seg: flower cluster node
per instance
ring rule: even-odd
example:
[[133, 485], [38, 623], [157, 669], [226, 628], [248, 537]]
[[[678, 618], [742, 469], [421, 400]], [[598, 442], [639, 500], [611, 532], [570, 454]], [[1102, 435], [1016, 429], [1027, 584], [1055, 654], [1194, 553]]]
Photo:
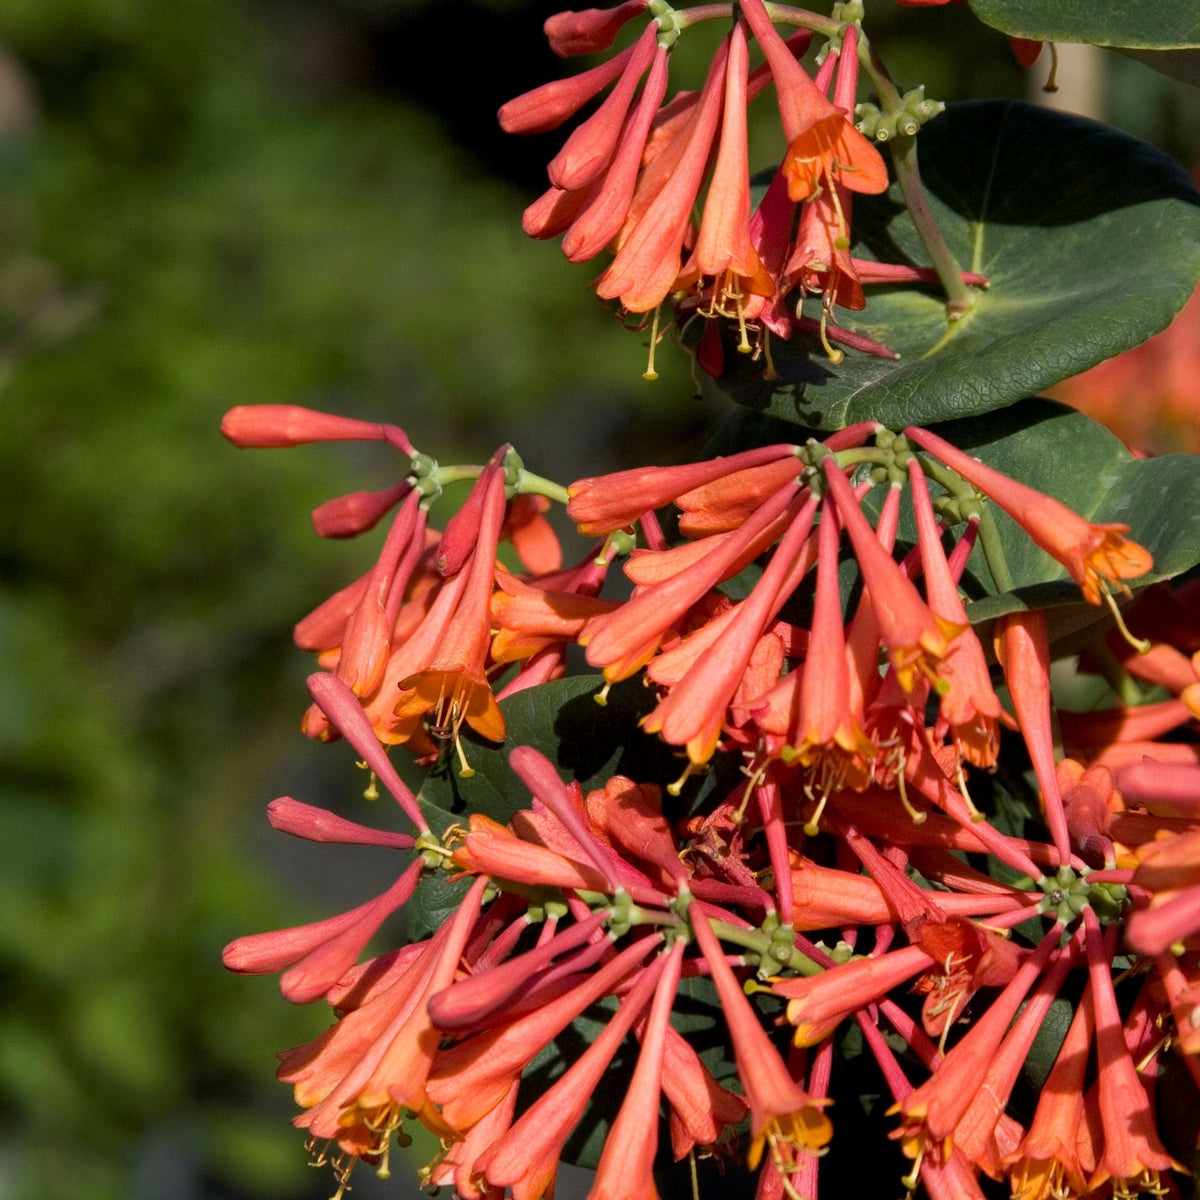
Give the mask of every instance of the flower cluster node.
[[[814, 1195], [842, 1022], [855, 1021], [897, 1104], [897, 1137], [930, 1196], [975, 1197], [979, 1175], [1008, 1180], [1018, 1197], [1150, 1185], [1173, 1165], [1154, 1134], [1155, 1063], [1200, 1054], [1200, 769], [1189, 741], [1200, 687], [1200, 629], [1194, 597], [1149, 587], [1128, 608], [1130, 629], [1154, 641], [1142, 656], [1113, 634], [1097, 634], [1082, 661], [1112, 686], [1114, 705], [1070, 713], [1050, 691], [1051, 624], [1042, 610], [1015, 611], [993, 621], [991, 661], [959, 591], [978, 535], [996, 596], [1016, 586], [980, 512], [986, 495], [1092, 599], [1150, 569], [1150, 555], [1115, 525], [1097, 525], [924, 429], [893, 433], [868, 420], [816, 440], [760, 445], [710, 460], [581, 479], [557, 492], [503, 444], [484, 465], [446, 467], [413, 452], [397, 485], [324, 505], [324, 531], [364, 532], [395, 509], [374, 566], [299, 623], [296, 642], [319, 657], [305, 730], [328, 741], [341, 737], [397, 804], [406, 829], [375, 829], [283, 796], [268, 809], [272, 826], [297, 837], [399, 850], [395, 882], [349, 911], [306, 925], [236, 939], [223, 955], [233, 971], [278, 973], [287, 1000], [330, 1004], [332, 1028], [284, 1055], [278, 1077], [295, 1088], [299, 1127], [339, 1152], [344, 1176], [359, 1159], [384, 1170], [402, 1119], [421, 1121], [443, 1145], [423, 1178], [470, 1200], [544, 1200], [559, 1160], [621, 1046], [637, 1049], [634, 1075], [604, 1147], [594, 1197], [648, 1196], [664, 1105], [677, 1158], [731, 1141], [748, 1119], [748, 1161], [764, 1165], [763, 1197]], [[504, 696], [560, 678], [576, 645], [608, 688], [636, 676], [650, 697], [640, 723], [686, 763], [674, 784], [659, 763], [587, 782], [565, 778], [560, 761], [516, 740]], [[1008, 1100], [1048, 1010], [1074, 972], [1077, 1014], [1034, 1117]], [[671, 1020], [683, 980], [713, 989], [737, 1080], [723, 1087]], [[397, 443], [376, 424], [240, 410], [228, 425], [248, 445], [344, 436]], [[458, 906], [422, 939], [359, 961], [374, 936], [431, 876], [463, 888]], [[454, 784], [464, 815], [435, 836], [436, 784], [418, 804], [384, 746], [432, 759], [464, 764]], [[1031, 820], [1025, 837], [993, 825], [985, 778], [1017, 780], [1028, 758], [1038, 789], [1008, 784]], [[472, 748], [479, 778], [465, 764], [471, 738], [499, 745], [528, 796], [492, 819], [500, 751]], [[470, 481], [470, 491], [441, 531], [429, 529], [422, 482]], [[603, 1009], [606, 1025], [576, 1056], [536, 1071], [575, 1020]], [[568, 567], [544, 514], [558, 498], [592, 545]], [[601, 37], [609, 26], [590, 9], [554, 26], [564, 41]], [[757, 992], [784, 1004], [793, 1052], [781, 1055]], [[1118, 949], [1136, 960], [1127, 985], [1114, 989]], [[616, 557], [631, 588], [605, 587]], [[622, 765], [651, 763], [622, 742]], [[627, 706], [617, 690], [599, 724]], [[848, 566], [861, 585], [846, 597]]]
[[865, 136], [881, 143], [900, 137], [914, 137], [923, 125], [945, 110], [944, 102], [925, 99], [923, 84], [902, 94], [894, 108], [884, 110], [872, 102], [858, 103], [855, 107], [855, 127]]
[[1112, 882], [1089, 882], [1090, 870], [1085, 868], [1078, 872], [1071, 866], [1064, 864], [1059, 867], [1053, 876], [1044, 876], [1037, 880], [1037, 886], [1044, 895], [1038, 906], [1039, 911], [1046, 915], [1054, 915], [1061, 924], [1067, 925], [1083, 914], [1085, 909], [1091, 909], [1102, 925], [1121, 921], [1128, 904], [1128, 892], [1124, 885]]

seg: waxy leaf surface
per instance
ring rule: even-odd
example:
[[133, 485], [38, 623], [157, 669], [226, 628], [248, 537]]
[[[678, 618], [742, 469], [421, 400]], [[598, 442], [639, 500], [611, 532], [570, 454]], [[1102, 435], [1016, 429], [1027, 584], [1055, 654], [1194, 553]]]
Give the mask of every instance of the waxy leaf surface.
[[[972, 416], [996, 410], [1140, 343], [1167, 325], [1190, 295], [1200, 274], [1200, 198], [1178, 164], [1144, 143], [1095, 123], [1007, 100], [953, 105], [918, 135], [921, 170], [937, 222], [962, 267], [986, 274], [991, 284], [964, 318], [949, 324], [941, 292], [933, 286], [871, 287], [863, 313], [835, 310], [835, 320], [901, 354], [895, 361], [847, 349], [843, 362], [834, 366], [811, 334], [771, 343], [778, 380], [764, 380], [762, 363], [737, 354], [727, 341], [722, 388], [741, 404], [802, 425], [829, 431], [871, 417], [895, 428]], [[856, 256], [925, 266], [929, 260], [895, 186], [884, 196], [855, 198], [853, 228]], [[816, 297], [808, 299], [805, 311], [816, 314]]]
[[1039, 40], [1090, 43], [1106, 46], [1166, 49], [1200, 46], [1200, 7], [1192, 0], [1155, 0], [1150, 6], [1134, 0], [968, 0], [970, 8], [981, 20], [1010, 35]]

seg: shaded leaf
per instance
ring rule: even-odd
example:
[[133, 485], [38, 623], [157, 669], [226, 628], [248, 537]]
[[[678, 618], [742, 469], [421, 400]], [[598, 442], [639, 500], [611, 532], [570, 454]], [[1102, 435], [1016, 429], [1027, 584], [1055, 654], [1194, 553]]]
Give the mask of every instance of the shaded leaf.
[[980, 19], [1007, 34], [1037, 40], [1090, 43], [1107, 46], [1164, 49], [1200, 46], [1200, 8], [1191, 0], [1157, 0], [1150, 9], [1135, 0], [1054, 0], [1053, 4], [1039, 0], [968, 0], [969, 6]]
[[[837, 321], [888, 346], [903, 356], [895, 361], [848, 350], [840, 365], [832, 365], [812, 335], [771, 344], [779, 379], [764, 381], [762, 363], [737, 355], [729, 342], [721, 385], [740, 404], [815, 429], [833, 429], [871, 418], [895, 428], [973, 416], [998, 409], [1134, 346], [1165, 327], [1190, 296], [1200, 272], [1200, 199], [1180, 166], [1154, 148], [1102, 125], [1007, 100], [952, 105], [918, 135], [922, 173], [936, 220], [962, 266], [988, 275], [991, 285], [963, 319], [948, 325], [940, 292], [930, 286], [872, 289], [863, 313], [836, 312]], [[855, 254], [891, 262], [929, 262], [895, 186], [884, 196], [855, 198]]]

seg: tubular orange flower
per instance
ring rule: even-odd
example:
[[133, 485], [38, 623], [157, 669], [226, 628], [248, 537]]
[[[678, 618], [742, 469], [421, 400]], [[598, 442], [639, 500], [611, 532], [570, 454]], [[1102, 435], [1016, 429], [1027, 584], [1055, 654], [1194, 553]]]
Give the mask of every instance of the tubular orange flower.
[[686, 130], [678, 163], [638, 220], [622, 235], [617, 255], [596, 284], [596, 292], [602, 299], [619, 299], [623, 308], [631, 312], [647, 312], [657, 307], [671, 291], [681, 271], [682, 248], [690, 226], [692, 209], [700, 187], [720, 116], [724, 78], [728, 57], [729, 38], [725, 39], [714, 58], [699, 101]]
[[1145, 548], [1125, 537], [1130, 526], [1115, 523], [1098, 524], [1088, 521], [1052, 497], [1027, 486], [974, 459], [941, 438], [925, 430], [909, 427], [903, 433], [911, 442], [929, 451], [995, 502], [1024, 529], [1039, 547], [1059, 561], [1081, 588], [1087, 602], [1099, 605], [1102, 585], [1113, 583], [1127, 591], [1123, 581], [1144, 576], [1153, 566], [1153, 558]]
[[704, 763], [712, 756], [726, 719], [726, 711], [744, 677], [762, 633], [790, 593], [785, 583], [808, 538], [817, 501], [811, 496], [794, 516], [770, 563], [747, 598], [739, 604], [711, 654], [700, 658], [642, 723], [647, 732], [659, 732], [666, 742], [685, 746], [691, 763]]
[[513, 99], [502, 106], [498, 114], [500, 124], [505, 132], [530, 134], [546, 132], [560, 125], [624, 72], [637, 47], [630, 46], [601, 65], [564, 80], [554, 80]]
[[654, 992], [664, 960], [661, 955], [640, 974], [622, 1000], [616, 1015], [559, 1080], [532, 1104], [513, 1127], [508, 1136], [493, 1146], [479, 1161], [479, 1167], [493, 1187], [511, 1188], [515, 1200], [538, 1200], [551, 1191], [561, 1150], [578, 1122], [620, 1044]]
[[927, 599], [931, 610], [945, 620], [962, 628], [962, 632], [952, 640], [941, 662], [940, 672], [947, 686], [941, 697], [941, 715], [950, 727], [961, 754], [975, 766], [989, 768], [995, 765], [999, 749], [998, 719], [1002, 711], [1000, 702], [992, 687], [982, 645], [970, 625], [942, 546], [939, 531], [923, 473], [914, 458], [909, 465], [913, 504], [917, 523]]
[[428, 1086], [430, 1098], [442, 1106], [442, 1117], [453, 1129], [466, 1130], [500, 1102], [514, 1079], [518, 1078], [539, 1051], [590, 1005], [617, 989], [624, 981], [642, 971], [641, 962], [661, 945], [661, 935], [656, 933], [635, 942], [562, 995], [500, 1027], [483, 1032], [440, 1052], [435, 1062]]
[[717, 990], [732, 1040], [739, 1077], [750, 1109], [752, 1141], [748, 1159], [751, 1169], [758, 1167], [765, 1144], [769, 1146], [772, 1161], [782, 1161], [786, 1151], [819, 1153], [832, 1137], [832, 1124], [820, 1110], [825, 1100], [814, 1100], [790, 1074], [784, 1062], [768, 1038], [726, 959], [716, 936], [698, 904], [692, 904], [692, 926], [698, 946], [709, 966], [712, 981]]
[[709, 314], [736, 318], [742, 327], [743, 346], [748, 350], [743, 302], [750, 293], [769, 297], [775, 293], [775, 283], [763, 265], [753, 245], [750, 232], [751, 203], [746, 119], [748, 55], [744, 23], [737, 21], [730, 39], [719, 150], [705, 203], [698, 237], [691, 259], [674, 286], [679, 291], [697, 284], [702, 292], [711, 280], [712, 292]]
[[650, 1011], [645, 1018], [641, 1049], [632, 1080], [604, 1144], [590, 1196], [595, 1200], [628, 1200], [638, 1196], [656, 1200], [657, 1194], [653, 1179], [653, 1168], [658, 1139], [659, 1113], [667, 1032], [671, 1010], [679, 983], [684, 941], [678, 938], [664, 955]]
[[884, 548], [860, 508], [848, 481], [831, 456], [825, 459], [823, 467], [841, 522], [850, 536], [881, 634], [898, 681], [905, 691], [913, 691], [919, 673], [933, 680], [951, 640], [962, 631], [962, 625], [944, 619], [931, 611], [914, 586]]
[[847, 113], [829, 102], [789, 51], [771, 23], [761, 0], [743, 0], [742, 10], [767, 58], [775, 81], [779, 109], [788, 147], [782, 168], [789, 180], [789, 198], [799, 203], [823, 188], [840, 184], [855, 192], [880, 193], [888, 187], [887, 169], [878, 151], [853, 125]]
[[623, 26], [647, 8], [648, 0], [627, 0], [613, 9], [589, 9], [578, 11], [566, 11], [555, 14], [546, 19], [543, 29], [555, 54], [561, 57], [600, 52], [609, 49]]
[[[673, 467], [641, 467], [608, 475], [581, 479], [568, 486], [568, 516], [578, 524], [580, 533], [591, 535], [604, 535], [631, 524], [645, 513], [663, 506], [678, 497], [752, 467], [794, 458], [799, 447], [787, 444], [778, 444], [741, 452], [734, 455]], [[792, 479], [799, 475], [801, 466], [797, 463]]]
[[1098, 1068], [1097, 1088], [1103, 1132], [1103, 1151], [1088, 1186], [1092, 1189], [1112, 1178], [1117, 1195], [1123, 1190], [1154, 1190], [1159, 1172], [1178, 1166], [1165, 1151], [1157, 1135], [1149, 1100], [1124, 1037], [1110, 970], [1111, 950], [1116, 942], [1107, 943], [1094, 912], [1088, 907], [1084, 913], [1090, 986], [1089, 997], [1095, 1021]]
[[832, 503], [825, 502], [821, 516], [813, 626], [800, 682], [799, 707], [793, 732], [790, 736], [792, 757], [805, 767], [821, 766], [824, 790], [833, 787], [863, 788], [870, 779], [869, 763], [877, 749], [865, 735], [851, 706], [850, 678], [837, 577], [839, 533]]
[[621, 134], [621, 129], [639, 81], [657, 54], [660, 59], [666, 57], [656, 49], [657, 25], [652, 21], [644, 31], [613, 90], [593, 114], [573, 130], [562, 148], [548, 166], [548, 174], [553, 185], [571, 191], [586, 186], [603, 172], [611, 160]]
[[622, 228], [630, 209], [651, 123], [665, 94], [668, 78], [667, 53], [660, 48], [655, 55], [646, 84], [635, 108], [622, 127], [616, 149], [605, 171], [586, 187], [586, 202], [570, 220], [562, 246], [564, 255], [573, 263], [591, 259], [613, 240]]
[[485, 673], [490, 636], [489, 604], [493, 586], [495, 555], [505, 510], [503, 469], [498, 466], [487, 468], [476, 485], [483, 493], [483, 515], [478, 539], [469, 566], [464, 568], [467, 584], [430, 663], [400, 682], [401, 697], [393, 712], [400, 721], [433, 712], [433, 735], [451, 739], [460, 750], [459, 731], [464, 720], [484, 738], [501, 742], [505, 735], [505, 724]]
[[615, 681], [634, 673], [653, 656], [668, 629], [738, 564], [744, 567], [747, 553], [753, 549], [752, 557], [765, 548], [758, 544], [759, 535], [773, 525], [793, 503], [799, 484], [794, 480], [776, 492], [738, 531], [712, 539], [718, 543], [705, 556], [662, 583], [643, 589], [613, 614], [594, 618], [580, 639], [588, 646], [588, 662], [604, 667], [606, 678]]

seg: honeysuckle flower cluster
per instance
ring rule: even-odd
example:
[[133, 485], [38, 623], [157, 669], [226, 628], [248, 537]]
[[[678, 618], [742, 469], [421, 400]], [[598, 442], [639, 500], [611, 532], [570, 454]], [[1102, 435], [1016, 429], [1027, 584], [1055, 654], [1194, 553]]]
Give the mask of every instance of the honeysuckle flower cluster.
[[[865, 128], [877, 142], [910, 135], [944, 107], [917, 89], [901, 95], [861, 31], [861, 4], [839, 4], [832, 17], [762, 0], [674, 9], [663, 0], [647, 0], [606, 9], [559, 13], [547, 20], [544, 32], [561, 57], [608, 51], [626, 25], [641, 29], [634, 42], [599, 65], [519, 96], [500, 108], [500, 123], [508, 133], [541, 133], [558, 128], [611, 87], [602, 102], [573, 130], [548, 166], [550, 188], [525, 211], [524, 230], [536, 239], [562, 236], [563, 253], [573, 262], [589, 261], [608, 248], [614, 257], [594, 284], [597, 295], [631, 314], [653, 313], [648, 379], [655, 377], [653, 349], [660, 332], [659, 308], [670, 298], [683, 321], [703, 319], [698, 363], [717, 377], [723, 372], [722, 323], [734, 326], [738, 352], [761, 355], [771, 375], [770, 334], [786, 339], [799, 329], [817, 332], [831, 360], [841, 361], [835, 342], [889, 358], [890, 348], [833, 323], [834, 306], [857, 311], [866, 306], [865, 285], [940, 281], [954, 315], [972, 304], [970, 285], [987, 285], [983, 275], [960, 271], [923, 204], [912, 208], [933, 266], [885, 263], [851, 257], [852, 195], [883, 193], [889, 186], [888, 168]], [[757, 204], [753, 200], [747, 134], [747, 105], [773, 87], [783, 141], [781, 161]], [[667, 97], [671, 53], [680, 40], [710, 21], [726, 28], [701, 87]], [[860, 64], [869, 75], [883, 106], [867, 105], [855, 125]], [[899, 163], [906, 195], [921, 189], [914, 155]], [[815, 39], [823, 50], [815, 77], [798, 61]], [[817, 316], [803, 312], [806, 295], [818, 297]], [[764, 60], [751, 70], [752, 45]], [[794, 30], [786, 40], [775, 26]]]
[[[863, 422], [830, 435], [673, 467], [644, 467], [561, 486], [530, 472], [507, 445], [481, 466], [439, 466], [398, 428], [287, 407], [234, 408], [222, 428], [238, 446], [280, 447], [351, 438], [401, 456], [393, 486], [336, 498], [313, 513], [323, 536], [363, 534], [393, 513], [376, 564], [297, 625], [297, 644], [318, 655], [304, 732], [347, 742], [397, 803], [400, 821], [362, 824], [284, 796], [268, 806], [270, 823], [293, 836], [396, 850], [395, 882], [354, 909], [305, 926], [238, 938], [224, 952], [232, 970], [279, 974], [286, 999], [331, 1006], [330, 1029], [284, 1055], [278, 1078], [292, 1086], [313, 1157], [333, 1164], [340, 1196], [360, 1161], [386, 1175], [408, 1123], [433, 1131], [442, 1148], [420, 1177], [467, 1200], [550, 1197], [567, 1140], [603, 1118], [609, 1124], [589, 1195], [606, 1200], [653, 1197], [656, 1157], [741, 1156], [764, 1198], [816, 1196], [824, 1151], [837, 1139], [838, 1037], [853, 1023], [894, 1102], [887, 1131], [904, 1156], [896, 1187], [940, 1198], [983, 1197], [996, 1179], [1018, 1200], [1177, 1194], [1182, 1149], [1164, 1143], [1155, 1111], [1196, 1105], [1200, 1078], [1200, 611], [1196, 585], [1144, 587], [1121, 614], [1116, 603], [1154, 564], [1124, 525], [1094, 523], [925, 430]], [[677, 749], [681, 771], [673, 781], [612, 774], [586, 789], [506, 727], [502, 698], [562, 676], [572, 645], [598, 673], [596, 699], [635, 676], [652, 695], [638, 736]], [[1054, 700], [1046, 612], [1016, 607], [984, 628], [972, 623], [958, 585], [977, 544], [1000, 592], [1008, 573], [992, 514], [998, 507], [1079, 586], [1081, 600], [1117, 617], [1080, 661], [1113, 687], [1105, 707], [1072, 713]], [[1025, 748], [1041, 818], [1016, 837], [971, 799], [1010, 739]], [[367, 955], [383, 924], [432, 879], [458, 882], [457, 905], [425, 937]], [[425, 761], [442, 752], [469, 800], [466, 811], [438, 816], [404, 784], [386, 752], [395, 745]], [[1012, 1102], [1035, 1039], [1059, 996], [1075, 1010], [1033, 1109]], [[521, 799], [506, 813], [470, 808], [471, 756], [502, 744]], [[544, 512], [557, 501], [594, 545], [567, 568]], [[594, 45], [614, 28], [592, 13], [553, 24], [564, 45]], [[438, 533], [425, 514], [445, 484], [465, 479], [471, 490]], [[703, 994], [717, 1028], [697, 1044], [681, 1019]], [[624, 1049], [636, 1064], [601, 1115], [595, 1097], [612, 1092], [610, 1063]], [[585, 1013], [604, 1030], [581, 1050], [560, 1036]], [[696, 797], [697, 780], [722, 760], [741, 772]], [[603, 594], [618, 562], [633, 594]], [[902, 518], [917, 530], [912, 550], [898, 539]]]

